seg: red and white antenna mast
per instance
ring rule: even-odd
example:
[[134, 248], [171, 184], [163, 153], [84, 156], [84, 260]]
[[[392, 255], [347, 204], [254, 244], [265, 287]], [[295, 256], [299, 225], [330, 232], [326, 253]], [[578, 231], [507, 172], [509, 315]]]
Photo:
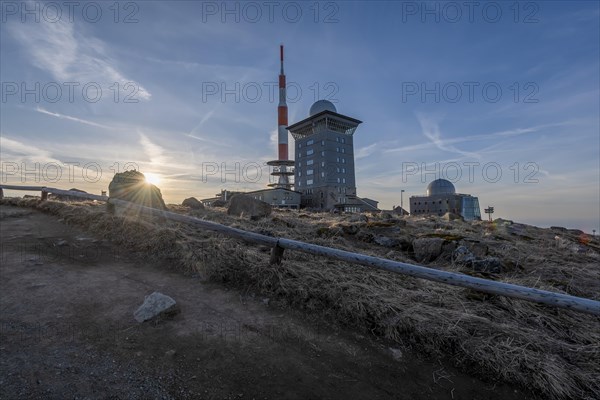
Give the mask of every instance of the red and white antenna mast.
[[286, 168], [294, 165], [293, 160], [289, 160], [288, 143], [288, 132], [286, 128], [288, 124], [288, 112], [286, 100], [286, 79], [284, 71], [284, 47], [282, 43], [280, 46], [280, 63], [279, 86], [278, 121], [278, 159], [267, 163], [269, 165], [275, 167], [270, 175], [278, 176], [278, 183], [271, 184], [268, 186], [279, 187], [289, 189], [294, 185], [289, 182], [289, 176], [293, 175], [293, 171]]

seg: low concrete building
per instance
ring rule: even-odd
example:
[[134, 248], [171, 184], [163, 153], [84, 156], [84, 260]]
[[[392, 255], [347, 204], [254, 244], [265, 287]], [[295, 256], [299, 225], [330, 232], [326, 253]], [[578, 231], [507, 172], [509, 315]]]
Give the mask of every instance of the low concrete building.
[[228, 201], [234, 194], [244, 194], [265, 202], [273, 207], [282, 208], [298, 209], [300, 207], [301, 193], [288, 189], [279, 187], [246, 192], [223, 190], [213, 198], [201, 199], [202, 203], [206, 206], [212, 206], [217, 200], [221, 204]]
[[461, 216], [466, 220], [480, 220], [481, 216], [478, 198], [467, 194], [462, 194], [456, 193], [454, 185], [450, 181], [443, 179], [438, 179], [433, 181], [428, 185], [426, 195], [422, 196], [410, 196], [410, 211], [411, 215], [435, 215], [442, 216], [447, 213], [453, 213]]

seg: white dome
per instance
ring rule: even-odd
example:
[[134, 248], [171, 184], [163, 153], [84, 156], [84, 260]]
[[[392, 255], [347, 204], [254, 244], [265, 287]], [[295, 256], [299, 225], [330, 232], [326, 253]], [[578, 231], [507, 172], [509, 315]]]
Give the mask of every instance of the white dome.
[[333, 103], [327, 100], [317, 100], [311, 107], [309, 112], [309, 116], [312, 116], [324, 111], [326, 111], [337, 112], [336, 108]]
[[455, 194], [455, 188], [453, 184], [449, 181], [444, 179], [438, 179], [433, 181], [428, 185], [427, 190], [427, 196], [445, 194]]

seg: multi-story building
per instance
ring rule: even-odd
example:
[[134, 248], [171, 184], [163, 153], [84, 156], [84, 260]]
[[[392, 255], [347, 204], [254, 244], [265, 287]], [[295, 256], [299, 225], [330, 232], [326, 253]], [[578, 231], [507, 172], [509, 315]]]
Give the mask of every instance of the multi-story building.
[[337, 113], [335, 106], [327, 100], [319, 100], [311, 106], [308, 118], [287, 127], [295, 140], [294, 188], [301, 193], [301, 206], [310, 208], [330, 210], [335, 208], [345, 211], [356, 212], [368, 210], [377, 210], [377, 202], [370, 199], [362, 199], [357, 196], [355, 175], [353, 135], [358, 126], [362, 121]]

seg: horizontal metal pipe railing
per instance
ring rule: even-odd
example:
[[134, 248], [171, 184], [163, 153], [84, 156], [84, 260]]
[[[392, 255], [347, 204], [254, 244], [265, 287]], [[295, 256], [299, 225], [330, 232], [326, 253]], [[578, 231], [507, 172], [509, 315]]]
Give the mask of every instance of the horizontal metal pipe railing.
[[0, 188], [19, 190], [40, 190], [47, 193], [60, 194], [102, 201], [107, 201], [111, 204], [127, 207], [133, 207], [138, 210], [175, 221], [194, 225], [215, 232], [234, 237], [247, 242], [265, 245], [275, 248], [292, 250], [389, 271], [441, 283], [468, 288], [487, 293], [520, 299], [561, 308], [600, 316], [600, 302], [595, 300], [490, 280], [452, 272], [438, 270], [425, 267], [337, 249], [289, 239], [272, 237], [180, 214], [144, 206], [118, 199], [78, 192], [45, 187], [36, 187], [32, 189], [11, 185], [0, 185]]

